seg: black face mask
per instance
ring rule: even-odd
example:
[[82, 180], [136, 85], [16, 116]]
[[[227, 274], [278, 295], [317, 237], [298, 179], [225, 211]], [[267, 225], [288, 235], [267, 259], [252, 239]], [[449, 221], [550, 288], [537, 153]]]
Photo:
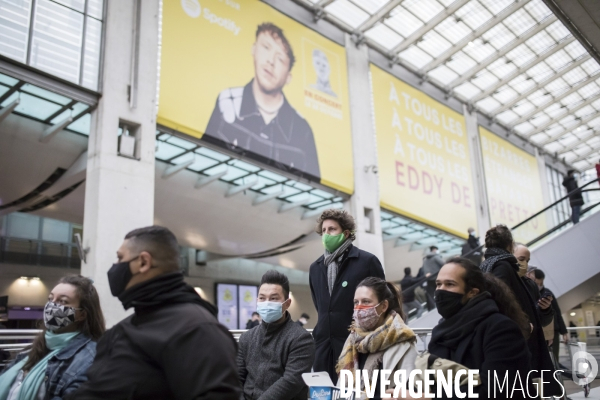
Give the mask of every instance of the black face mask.
[[108, 277], [109, 285], [113, 296], [117, 297], [124, 292], [127, 285], [133, 276], [130, 269], [130, 262], [138, 258], [138, 256], [128, 261], [113, 264], [107, 273]]
[[447, 291], [439, 289], [435, 291], [434, 296], [435, 303], [439, 314], [444, 318], [447, 319], [453, 316], [459, 312], [463, 306], [462, 300], [465, 294]]

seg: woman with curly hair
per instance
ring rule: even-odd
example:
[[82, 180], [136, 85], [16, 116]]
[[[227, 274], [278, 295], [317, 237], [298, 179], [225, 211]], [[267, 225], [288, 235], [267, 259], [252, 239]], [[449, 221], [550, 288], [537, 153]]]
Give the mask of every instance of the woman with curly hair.
[[[519, 306], [509, 288], [500, 280], [489, 274], [485, 274], [468, 259], [457, 257], [449, 260], [441, 269], [436, 280], [435, 300], [438, 312], [443, 318], [433, 330], [428, 348], [431, 355], [454, 361], [470, 369], [478, 369], [482, 383], [473, 391], [481, 398], [525, 398], [527, 394], [520, 391], [510, 392], [518, 374], [522, 380], [523, 390], [527, 390], [527, 376], [531, 369], [530, 358], [526, 340], [530, 332], [529, 321]], [[494, 381], [490, 381], [488, 394], [488, 377], [493, 377], [495, 372], [501, 383], [507, 375], [509, 383], [502, 392], [496, 387], [496, 396], [492, 396]], [[529, 388], [532, 395], [535, 389]], [[547, 380], [553, 379], [548, 375]]]
[[334, 383], [337, 381], [336, 364], [349, 333], [348, 328], [352, 322], [354, 294], [359, 283], [368, 277], [375, 277], [385, 279], [384, 271], [380, 262], [376, 256], [354, 246], [356, 225], [353, 217], [346, 210], [330, 209], [324, 211], [317, 221], [316, 232], [321, 235], [324, 248], [324, 253], [310, 266], [309, 277], [312, 299], [318, 314], [318, 320], [313, 332], [316, 348], [315, 359], [313, 367], [314, 371], [327, 371]]

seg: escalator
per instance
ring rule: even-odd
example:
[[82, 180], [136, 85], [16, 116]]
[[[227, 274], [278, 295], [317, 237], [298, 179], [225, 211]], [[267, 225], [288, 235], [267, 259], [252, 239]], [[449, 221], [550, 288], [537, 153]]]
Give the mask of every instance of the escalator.
[[[562, 310], [569, 310], [600, 291], [600, 191], [598, 179], [589, 182], [543, 209], [511, 228], [514, 237], [518, 238], [531, 221], [544, 219], [548, 228], [544, 233], [525, 241], [531, 252], [531, 260], [529, 265], [542, 269], [546, 275], [545, 284], [556, 296]], [[569, 196], [580, 190], [587, 199], [586, 204], [582, 207], [580, 220], [579, 224], [573, 224], [570, 218], [557, 218], [560, 214], [556, 210], [569, 208]], [[440, 317], [437, 311], [433, 310], [410, 322], [410, 327], [431, 327], [437, 325]], [[483, 246], [471, 251], [481, 251]]]

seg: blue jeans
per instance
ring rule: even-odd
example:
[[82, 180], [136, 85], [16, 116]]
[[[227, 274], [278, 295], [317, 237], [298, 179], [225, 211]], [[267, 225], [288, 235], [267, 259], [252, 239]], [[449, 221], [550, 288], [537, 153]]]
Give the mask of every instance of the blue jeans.
[[577, 224], [579, 222], [581, 210], [582, 206], [572, 206], [572, 215], [571, 217], [573, 224]]

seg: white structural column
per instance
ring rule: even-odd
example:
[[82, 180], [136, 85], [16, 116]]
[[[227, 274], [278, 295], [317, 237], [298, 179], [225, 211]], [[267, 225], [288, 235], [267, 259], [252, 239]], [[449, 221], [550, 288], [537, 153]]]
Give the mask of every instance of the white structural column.
[[[108, 328], [121, 320], [126, 314], [119, 300], [111, 296], [107, 278], [107, 271], [116, 260], [116, 252], [126, 234], [133, 229], [152, 225], [154, 218], [155, 133], [156, 127], [155, 119], [158, 45], [158, 26], [159, 0], [122, 0], [107, 2], [104, 51], [102, 70], [102, 95], [97, 109], [93, 114], [88, 153], [84, 219], [83, 246], [89, 248], [86, 263], [82, 263], [82, 275], [92, 278], [99, 293]], [[118, 128], [121, 121], [136, 129], [136, 159], [118, 156]]]
[[467, 106], [463, 106], [463, 112], [466, 123], [466, 127], [469, 143], [472, 176], [474, 187], [478, 226], [476, 228], [478, 236], [484, 237], [485, 233], [490, 227], [490, 218], [488, 206], [487, 192], [483, 158], [482, 154], [480, 138], [476, 112], [470, 113], [467, 108]]
[[[546, 167], [546, 163], [543, 154], [540, 154], [539, 150], [535, 147], [535, 154], [537, 162], [540, 180], [542, 192], [544, 207], [551, 205], [551, 198], [549, 190], [549, 186], [547, 178]], [[546, 219], [548, 230], [553, 226], [554, 221], [553, 220], [552, 213], [550, 210], [544, 213]]]
[[346, 35], [346, 50], [348, 66], [348, 78], [354, 164], [354, 193], [349, 202], [351, 212], [357, 223], [357, 239], [355, 243], [358, 247], [375, 255], [384, 263], [383, 254], [383, 246], [380, 217], [380, 211], [377, 166], [377, 151], [375, 135], [371, 112], [371, 93], [369, 68], [368, 47], [364, 45], [356, 46], [350, 35]]

